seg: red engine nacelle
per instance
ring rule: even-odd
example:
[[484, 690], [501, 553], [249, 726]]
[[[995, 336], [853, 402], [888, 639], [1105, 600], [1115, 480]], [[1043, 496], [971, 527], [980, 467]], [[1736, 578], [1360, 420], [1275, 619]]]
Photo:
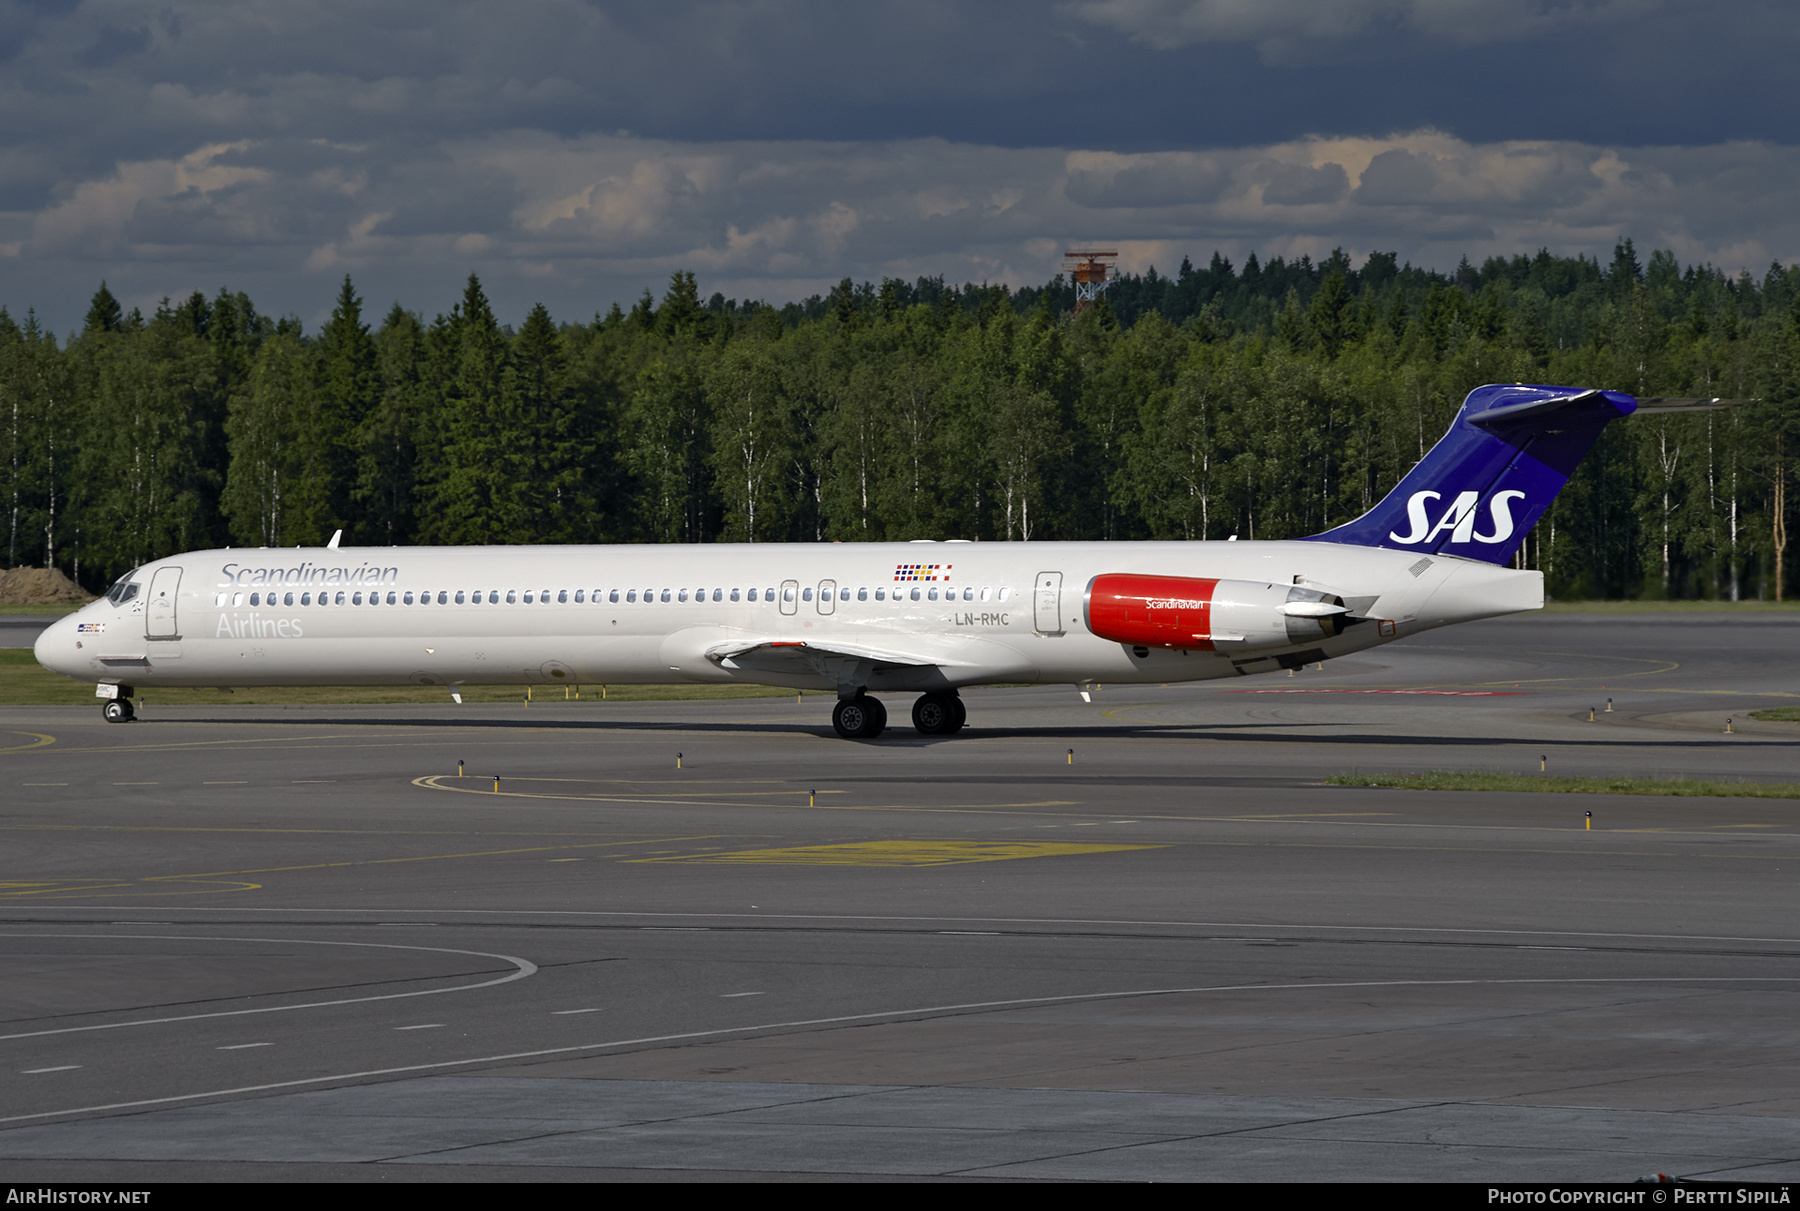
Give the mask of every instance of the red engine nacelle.
[[1122, 573], [1096, 576], [1088, 589], [1087, 610], [1088, 629], [1100, 638], [1128, 645], [1206, 651], [1238, 651], [1313, 642], [1342, 632], [1348, 612], [1342, 599], [1316, 590], [1282, 584]]
[[1096, 576], [1088, 591], [1087, 616], [1089, 630], [1098, 637], [1123, 644], [1215, 651], [1212, 639], [1212, 599], [1219, 580], [1117, 573]]

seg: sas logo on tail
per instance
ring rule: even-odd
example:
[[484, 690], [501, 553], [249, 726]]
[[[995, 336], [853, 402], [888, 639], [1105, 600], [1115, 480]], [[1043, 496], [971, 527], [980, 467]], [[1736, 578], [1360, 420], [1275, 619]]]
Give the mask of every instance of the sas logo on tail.
[[1440, 492], [1427, 490], [1414, 493], [1410, 498], [1407, 507], [1410, 532], [1404, 535], [1390, 531], [1390, 540], [1403, 545], [1428, 544], [1446, 530], [1450, 531], [1450, 542], [1455, 543], [1479, 542], [1486, 544], [1500, 544], [1513, 536], [1515, 526], [1512, 514], [1512, 502], [1525, 496], [1524, 491], [1506, 490], [1495, 494], [1487, 503], [1492, 526], [1491, 534], [1476, 531], [1479, 492], [1465, 491], [1459, 494], [1434, 524], [1429, 516], [1428, 503], [1442, 499]]

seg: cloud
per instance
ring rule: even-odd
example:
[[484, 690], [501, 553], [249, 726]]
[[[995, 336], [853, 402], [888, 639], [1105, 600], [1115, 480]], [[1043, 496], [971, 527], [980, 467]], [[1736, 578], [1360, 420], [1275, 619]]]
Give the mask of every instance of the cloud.
[[1256, 45], [1269, 58], [1278, 58], [1301, 42], [1339, 42], [1381, 30], [1405, 31], [1458, 46], [1527, 40], [1576, 28], [1613, 25], [1641, 17], [1661, 6], [1659, 0], [1331, 0], [1073, 0], [1060, 6], [1063, 12], [1080, 21], [1115, 30], [1161, 51], [1207, 43]]
[[1129, 267], [1172, 272], [1182, 256], [1325, 255], [1333, 248], [1394, 250], [1412, 263], [1445, 268], [1461, 258], [1550, 249], [1606, 255], [1619, 235], [1734, 271], [1799, 254], [1800, 149], [1745, 141], [1702, 147], [1626, 147], [1545, 141], [1472, 142], [1427, 129], [1376, 138], [1314, 137], [1246, 147], [1140, 154], [1061, 148], [1014, 149], [933, 139], [874, 142], [684, 142], [613, 135], [560, 138], [527, 131], [443, 142], [425, 150], [302, 139], [204, 144], [177, 158], [124, 162], [75, 183], [30, 219], [28, 238], [7, 242], [9, 306], [73, 320], [101, 275], [136, 305], [229, 281], [268, 309], [321, 318], [337, 275], [352, 271], [366, 294], [428, 311], [444, 306], [468, 271], [480, 273], [501, 313], [517, 321], [534, 301], [574, 318], [663, 285], [678, 268], [699, 272], [704, 290], [780, 302], [826, 289], [838, 280], [945, 274], [954, 281], [1042, 282], [1060, 270], [1061, 249], [1087, 239], [1119, 246]]

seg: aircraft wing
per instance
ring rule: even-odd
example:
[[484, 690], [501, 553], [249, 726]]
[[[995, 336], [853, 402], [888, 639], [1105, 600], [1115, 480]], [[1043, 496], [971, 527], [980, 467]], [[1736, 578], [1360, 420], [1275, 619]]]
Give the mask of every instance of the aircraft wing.
[[727, 669], [774, 673], [808, 673], [834, 679], [849, 666], [866, 665], [865, 673], [879, 669], [940, 667], [951, 668], [974, 667], [970, 661], [867, 646], [834, 640], [824, 643], [787, 639], [744, 640], [716, 646], [705, 652], [707, 659]]

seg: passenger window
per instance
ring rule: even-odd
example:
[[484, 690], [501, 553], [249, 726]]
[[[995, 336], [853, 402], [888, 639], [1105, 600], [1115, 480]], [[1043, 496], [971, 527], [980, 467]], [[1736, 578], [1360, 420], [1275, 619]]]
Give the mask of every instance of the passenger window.
[[688, 600], [688, 591], [684, 588], [678, 591], [678, 601], [685, 602]]
[[[719, 602], [723, 600], [723, 589], [714, 588], [712, 596], [712, 600], [715, 602]], [[733, 595], [735, 599], [735, 589]]]
[[465, 591], [457, 591], [455, 595], [455, 604], [465, 604]]
[[813, 589], [809, 586], [802, 590], [801, 600], [810, 602], [813, 598]]
[[551, 600], [550, 591], [546, 588], [539, 591], [539, 604], [549, 604]]
[[966, 602], [973, 600], [974, 591], [972, 587], [964, 587], [962, 591], [962, 600]]
[[915, 587], [910, 590], [910, 599], [915, 602], [919, 601], [921, 598], [921, 590]]
[[616, 603], [619, 601], [619, 591], [615, 589], [610, 591], [608, 598], [609, 602]]
[[253, 592], [250, 596], [250, 605], [255, 606], [259, 604], [259, 594]]
[[660, 601], [663, 603], [669, 603], [671, 599], [671, 591], [667, 589], [662, 589], [660, 596]]
[[748, 590], [747, 599], [751, 602], [756, 602], [758, 599], [758, 591], [755, 587]]
[[998, 594], [998, 600], [1003, 602], [1008, 599], [1010, 591], [1009, 587], [1000, 587]]
[[240, 592], [232, 594], [232, 607], [237, 607], [242, 606], [244, 599], [244, 594]]
[[303, 606], [311, 606], [311, 594], [308, 592], [302, 594], [300, 604]]
[[845, 587], [840, 590], [840, 600], [847, 602], [851, 600], [851, 588]]
[[411, 605], [414, 604], [414, 595], [410, 590], [404, 594], [403, 603], [407, 605]]
[[857, 600], [860, 602], [866, 602], [868, 599], [868, 590], [865, 586], [857, 589]]
[[629, 603], [635, 603], [637, 600], [637, 590], [629, 590], [626, 595], [626, 601]]
[[[515, 604], [517, 601], [517, 593], [513, 590], [507, 590], [504, 601], [508, 604]], [[529, 600], [529, 593], [526, 598]]]
[[[397, 595], [393, 590], [386, 593], [386, 604], [391, 605], [397, 604]], [[407, 599], [410, 600], [410, 594]]]
[[984, 586], [980, 592], [980, 600], [984, 602], [990, 600], [990, 595], [991, 591], [989, 587]]
[[935, 587], [931, 587], [928, 591], [927, 595], [929, 600], [935, 601], [938, 600], [938, 589]]
[[568, 590], [558, 590], [557, 600], [559, 604], [564, 604], [568, 603]]
[[[585, 599], [584, 591], [578, 589], [575, 593], [574, 599], [577, 604], [583, 603]], [[598, 595], [596, 592], [596, 600], [598, 599]]]
[[881, 587], [877, 587], [874, 595], [876, 601], [884, 601], [886, 598], [885, 588]]
[[335, 594], [334, 605], [341, 606], [345, 604], [345, 594], [340, 591]]
[[363, 596], [360, 591], [354, 593], [352, 596], [352, 604], [358, 606], [363, 605]]
[[294, 604], [294, 597], [293, 593], [289, 592], [284, 595], [284, 604], [290, 606]]
[[737, 602], [740, 600], [740, 590], [734, 586], [730, 593], [730, 601]]

